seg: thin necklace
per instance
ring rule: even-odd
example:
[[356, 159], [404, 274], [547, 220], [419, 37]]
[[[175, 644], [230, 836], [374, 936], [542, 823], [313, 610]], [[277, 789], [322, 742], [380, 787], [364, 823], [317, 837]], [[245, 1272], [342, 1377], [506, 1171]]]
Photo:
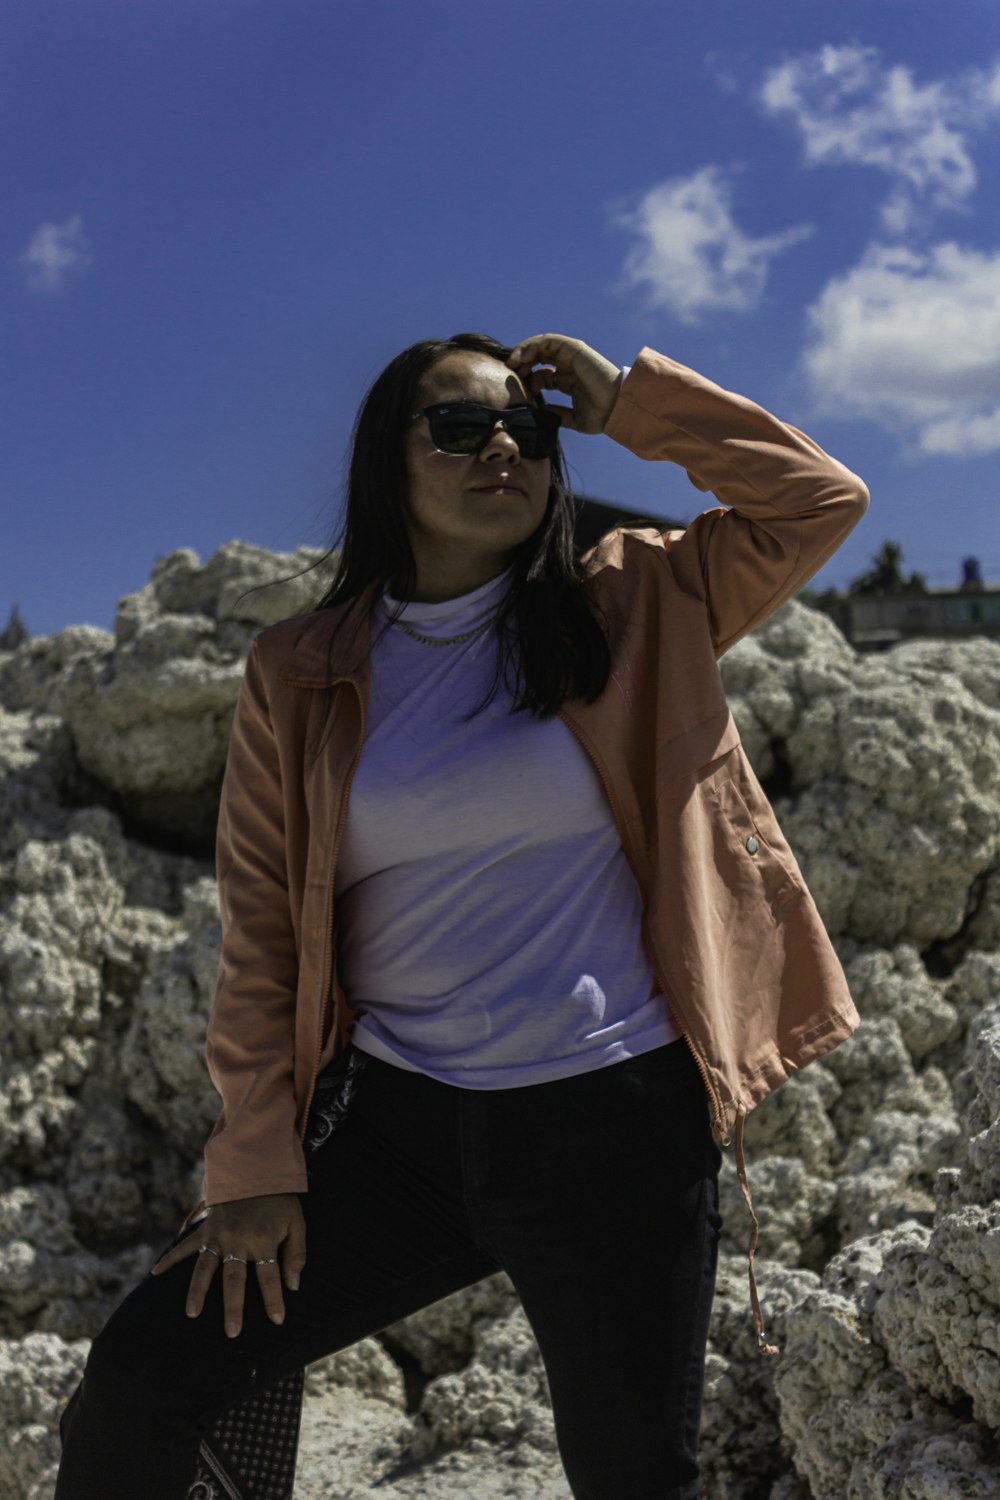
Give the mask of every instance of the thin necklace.
[[459, 643], [469, 639], [473, 636], [481, 633], [489, 627], [497, 617], [496, 613], [479, 626], [463, 634], [450, 638], [441, 638], [431, 637], [420, 633], [401, 620], [392, 620], [391, 624], [402, 630], [419, 642], [433, 646], [444, 646]]

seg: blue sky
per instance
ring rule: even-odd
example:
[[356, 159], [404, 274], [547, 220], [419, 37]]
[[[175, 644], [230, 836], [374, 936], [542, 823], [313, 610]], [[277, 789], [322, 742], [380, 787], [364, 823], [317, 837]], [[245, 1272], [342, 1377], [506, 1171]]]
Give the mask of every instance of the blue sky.
[[[204, 558], [231, 537], [279, 550], [326, 545], [336, 523], [350, 425], [365, 386], [397, 350], [416, 339], [476, 328], [512, 342], [539, 331], [570, 333], [624, 364], [646, 343], [777, 412], [864, 476], [874, 498], [865, 520], [816, 578], [816, 586], [845, 586], [889, 537], [903, 544], [903, 565], [939, 587], [958, 584], [963, 556], [978, 555], [986, 581], [1000, 586], [1000, 8], [995, 0], [843, 0], [834, 7], [793, 0], [701, 0], [700, 4], [578, 0], [423, 0], [5, 0], [0, 10], [0, 170], [5, 210], [0, 228], [0, 625], [15, 600], [33, 635], [81, 622], [111, 627], [117, 598], [142, 586], [159, 555], [190, 546]], [[604, 438], [569, 435], [566, 446], [577, 490], [686, 521], [710, 503], [674, 465], [644, 463]]]

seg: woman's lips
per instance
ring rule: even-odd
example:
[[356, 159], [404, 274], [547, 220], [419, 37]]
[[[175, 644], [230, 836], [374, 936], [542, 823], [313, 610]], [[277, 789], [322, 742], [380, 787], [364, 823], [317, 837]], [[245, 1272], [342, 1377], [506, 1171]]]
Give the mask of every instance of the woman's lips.
[[518, 486], [507, 484], [494, 484], [474, 487], [474, 492], [499, 493], [507, 493], [523, 495], [525, 492]]

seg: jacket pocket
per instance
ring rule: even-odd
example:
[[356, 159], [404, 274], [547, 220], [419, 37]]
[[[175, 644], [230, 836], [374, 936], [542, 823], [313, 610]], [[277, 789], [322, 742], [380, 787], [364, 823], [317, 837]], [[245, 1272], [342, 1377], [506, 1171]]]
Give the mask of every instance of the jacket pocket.
[[724, 831], [725, 869], [727, 882], [736, 893], [762, 897], [776, 915], [782, 914], [803, 898], [805, 888], [796, 866], [771, 812], [755, 814], [734, 779], [728, 778], [706, 786], [705, 790], [717, 805], [720, 817], [719, 828]]
[[729, 709], [725, 709], [676, 736], [661, 749], [659, 755], [659, 771], [669, 779], [678, 779], [686, 775], [694, 774], [735, 749], [741, 742], [738, 729]]

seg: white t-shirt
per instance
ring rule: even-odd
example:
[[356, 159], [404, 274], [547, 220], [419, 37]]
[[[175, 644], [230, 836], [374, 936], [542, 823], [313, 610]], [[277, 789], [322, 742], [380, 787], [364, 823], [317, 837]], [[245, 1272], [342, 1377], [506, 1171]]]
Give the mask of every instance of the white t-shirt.
[[[361, 1013], [352, 1038], [359, 1049], [444, 1082], [479, 1089], [517, 1087], [596, 1069], [679, 1039], [641, 941], [641, 898], [598, 773], [584, 748], [559, 717], [541, 722], [528, 712], [510, 715], [512, 696], [504, 685], [490, 707], [466, 724], [461, 720], [485, 695], [493, 678], [496, 644], [492, 628], [458, 644], [433, 647], [393, 626], [373, 646], [371, 695], [362, 753], [353, 779], [336, 874], [337, 975], [351, 1005]], [[510, 576], [507, 572], [469, 594], [439, 604], [409, 603], [400, 618], [423, 634], [444, 639], [467, 632], [496, 612]], [[386, 595], [372, 635], [398, 603]]]

